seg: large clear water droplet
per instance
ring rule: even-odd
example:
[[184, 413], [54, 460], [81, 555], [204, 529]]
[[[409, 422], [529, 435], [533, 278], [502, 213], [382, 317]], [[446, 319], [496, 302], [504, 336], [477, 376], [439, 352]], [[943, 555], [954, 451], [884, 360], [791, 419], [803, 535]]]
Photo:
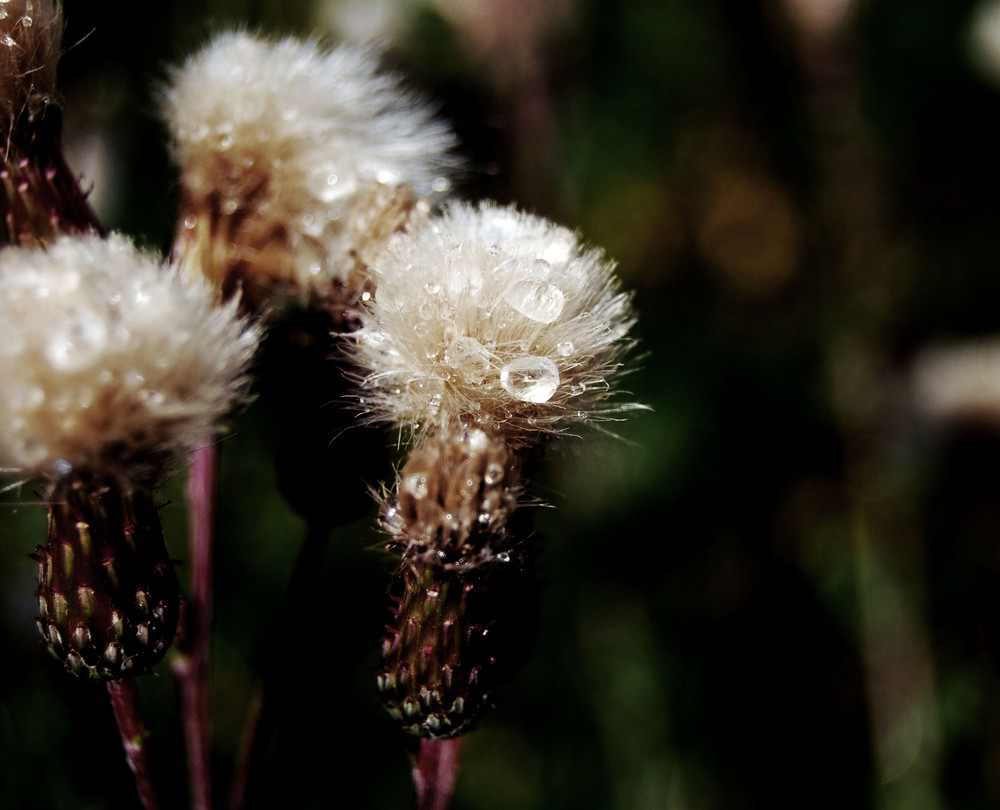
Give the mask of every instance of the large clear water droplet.
[[554, 362], [548, 358], [539, 356], [528, 356], [518, 358], [505, 366], [500, 373], [500, 381], [503, 388], [515, 399], [526, 402], [539, 403], [547, 402], [555, 392], [559, 385], [560, 379], [558, 368]]
[[490, 356], [488, 350], [475, 338], [464, 336], [453, 338], [445, 351], [444, 361], [455, 368], [459, 375], [470, 384], [482, 384], [491, 371]]
[[513, 308], [526, 317], [539, 323], [551, 323], [557, 319], [562, 312], [565, 302], [565, 297], [561, 289], [552, 283], [541, 281], [523, 281], [509, 288], [505, 295], [505, 299]]

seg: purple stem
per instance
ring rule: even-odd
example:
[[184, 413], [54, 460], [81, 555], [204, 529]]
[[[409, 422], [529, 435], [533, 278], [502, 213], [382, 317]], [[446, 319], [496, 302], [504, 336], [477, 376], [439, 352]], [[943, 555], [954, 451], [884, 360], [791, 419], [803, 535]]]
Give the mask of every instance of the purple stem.
[[119, 681], [108, 681], [107, 686], [113, 713], [118, 726], [127, 763], [133, 774], [140, 800], [145, 810], [158, 810], [159, 804], [151, 779], [145, 742], [147, 735], [139, 707], [137, 686], [134, 679], [127, 678]]
[[181, 707], [190, 783], [191, 802], [193, 810], [212, 810], [212, 792], [210, 765], [211, 734], [209, 704], [209, 663], [212, 617], [213, 569], [217, 499], [219, 454], [217, 444], [211, 443], [193, 451], [187, 489], [190, 529], [190, 575], [189, 592], [181, 617], [182, 630], [178, 645], [179, 655], [172, 668], [180, 690]]
[[462, 736], [448, 739], [421, 738], [417, 762], [412, 772], [416, 795], [416, 810], [448, 810], [451, 806], [457, 774]]

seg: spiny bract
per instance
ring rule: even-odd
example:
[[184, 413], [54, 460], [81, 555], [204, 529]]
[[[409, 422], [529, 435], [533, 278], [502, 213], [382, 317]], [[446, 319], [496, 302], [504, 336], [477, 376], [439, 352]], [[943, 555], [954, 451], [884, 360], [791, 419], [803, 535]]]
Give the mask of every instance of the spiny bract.
[[500, 432], [508, 442], [533, 443], [547, 434], [563, 432], [593, 418], [608, 418], [626, 406], [609, 403], [622, 358], [633, 343], [627, 335], [635, 320], [629, 295], [620, 291], [613, 264], [598, 250], [583, 247], [575, 233], [535, 216], [486, 202], [479, 205], [453, 204], [439, 217], [428, 221], [411, 237], [394, 241], [373, 268], [376, 291], [356, 343], [358, 364], [370, 371], [361, 384], [362, 407], [375, 419], [435, 431], [450, 425], [475, 424]]
[[44, 475], [74, 467], [100, 474], [128, 476], [134, 466], [145, 465], [167, 453], [182, 452], [213, 434], [217, 424], [246, 393], [246, 369], [256, 348], [257, 332], [235, 317], [235, 304], [218, 309], [206, 284], [184, 284], [177, 273], [121, 236], [60, 237], [46, 250], [8, 248], [0, 253], [0, 456], [0, 466], [31, 475]]

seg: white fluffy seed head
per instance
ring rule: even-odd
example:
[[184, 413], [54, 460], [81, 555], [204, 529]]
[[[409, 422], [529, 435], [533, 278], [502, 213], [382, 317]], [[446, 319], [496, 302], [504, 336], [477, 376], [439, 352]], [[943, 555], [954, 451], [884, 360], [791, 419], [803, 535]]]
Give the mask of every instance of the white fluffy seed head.
[[540, 218], [491, 203], [454, 204], [409, 237], [393, 242], [373, 268], [376, 292], [356, 341], [357, 363], [369, 371], [361, 385], [362, 408], [375, 419], [436, 431], [465, 423], [499, 431], [508, 442], [532, 444], [548, 434], [565, 432], [588, 420], [608, 418], [628, 407], [611, 402], [624, 353], [633, 345], [628, 333], [635, 320], [629, 295], [621, 292], [612, 263], [598, 250], [583, 247], [574, 233]]
[[121, 236], [95, 237], [60, 237], [46, 250], [6, 248], [0, 258], [0, 466], [32, 476], [53, 476], [73, 468], [100, 474], [133, 478], [153, 475], [169, 454], [182, 452], [211, 437], [221, 419], [245, 396], [248, 383], [245, 372], [256, 348], [257, 332], [235, 316], [235, 304], [218, 309], [206, 284], [184, 284], [174, 268], [166, 267]]
[[[246, 276], [256, 273], [301, 292], [350, 270], [355, 237], [349, 223], [360, 198], [368, 205], [377, 201], [372, 188], [402, 189], [401, 194], [423, 199], [448, 188], [447, 173], [456, 163], [449, 153], [455, 142], [449, 128], [434, 119], [429, 105], [402, 89], [399, 78], [378, 70], [377, 55], [371, 49], [343, 46], [324, 52], [315, 41], [269, 40], [242, 32], [224, 33], [174, 71], [163, 98], [163, 110], [171, 132], [175, 158], [180, 167], [183, 198], [179, 241], [199, 242], [201, 231], [210, 230], [217, 245], [211, 258], [215, 265], [244, 261], [251, 265], [234, 271]], [[215, 267], [208, 275], [225, 275], [227, 269]]]

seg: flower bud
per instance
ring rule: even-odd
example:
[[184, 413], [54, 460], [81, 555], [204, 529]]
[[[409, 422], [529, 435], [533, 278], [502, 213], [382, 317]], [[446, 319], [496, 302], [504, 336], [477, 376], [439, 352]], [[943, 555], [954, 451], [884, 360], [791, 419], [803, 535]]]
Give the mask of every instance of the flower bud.
[[71, 473], [59, 480], [45, 501], [49, 514], [48, 543], [34, 555], [39, 564], [38, 627], [50, 652], [72, 673], [83, 678], [113, 680], [146, 672], [164, 656], [176, 630], [179, 606], [178, 584], [166, 549], [157, 512], [149, 492], [115, 481], [96, 481]]
[[59, 4], [49, 0], [12, 0], [0, 6], [0, 110], [0, 133], [3, 145], [3, 163], [0, 169], [0, 241], [28, 246], [47, 241], [62, 233], [100, 232], [101, 228], [76, 178], [65, 162], [61, 139], [62, 117], [55, 93], [55, 79], [63, 27]]

